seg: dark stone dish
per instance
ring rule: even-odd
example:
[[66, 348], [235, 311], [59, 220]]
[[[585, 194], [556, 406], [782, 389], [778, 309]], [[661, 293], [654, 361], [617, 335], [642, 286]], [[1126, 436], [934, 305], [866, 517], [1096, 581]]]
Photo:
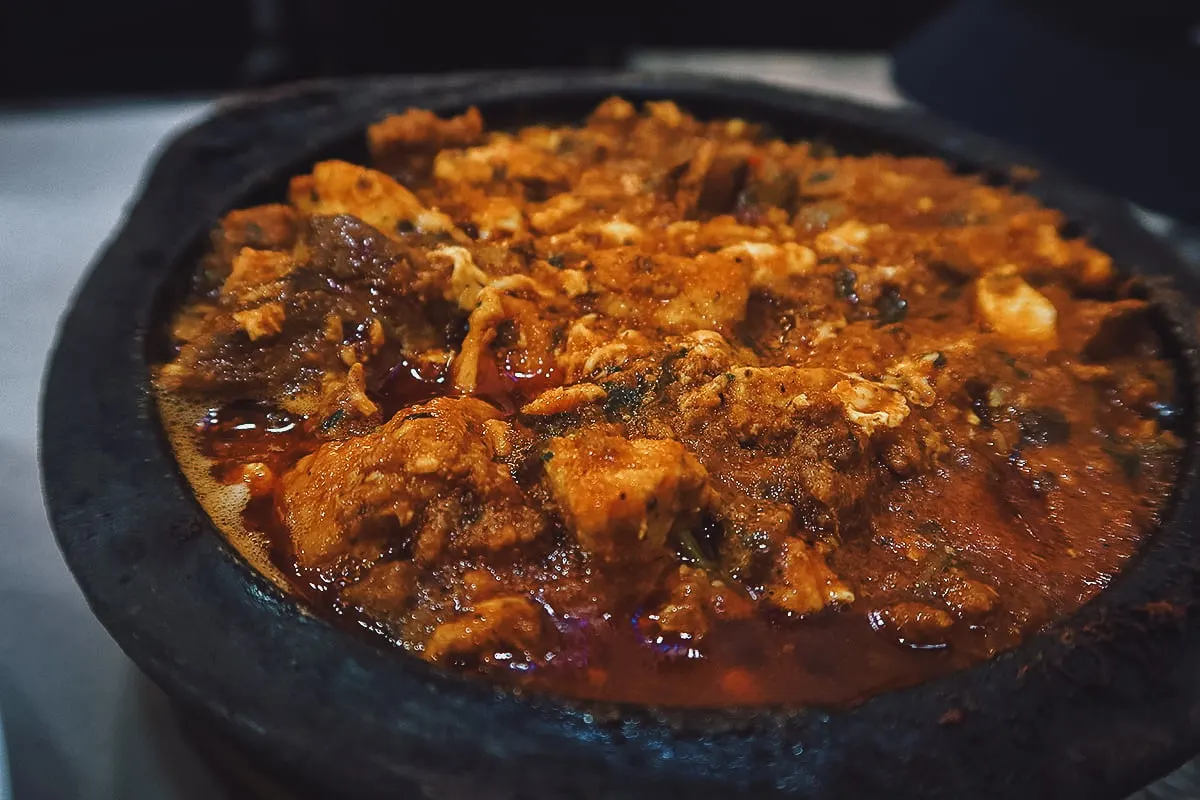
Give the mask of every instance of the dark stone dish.
[[785, 137], [820, 137], [843, 151], [933, 155], [1001, 182], [1013, 180], [1013, 164], [1029, 164], [1004, 148], [913, 112], [874, 109], [760, 84], [668, 75], [574, 73], [379, 79], [305, 84], [223, 105], [211, 118], [177, 137], [160, 153], [120, 231], [93, 265], [64, 318], [43, 390], [41, 457], [46, 500], [60, 547], [98, 618], [134, 661], [232, 758], [303, 796], [471, 798], [660, 797], [1119, 798], [1174, 768], [1200, 749], [1200, 502], [1196, 453], [1200, 364], [1193, 306], [1200, 284], [1166, 247], [1139, 226], [1123, 205], [1046, 170], [1023, 188], [1066, 213], [1071, 225], [1144, 280], [1181, 378], [1181, 432], [1190, 443], [1167, 521], [1114, 582], [1078, 613], [989, 662], [929, 683], [881, 695], [848, 710], [760, 709], [663, 710], [522, 695], [440, 670], [317, 619], [250, 569], [214, 529], [176, 465], [151, 397], [148, 365], [160, 356], [162, 322], [182, 296], [213, 221], [226, 210], [282, 197], [286, 178], [322, 157], [365, 158], [364, 126], [411, 104], [446, 112], [477, 104], [493, 127], [581, 118], [596, 102], [616, 92], [635, 100], [669, 98], [701, 116], [740, 116], [769, 123]]

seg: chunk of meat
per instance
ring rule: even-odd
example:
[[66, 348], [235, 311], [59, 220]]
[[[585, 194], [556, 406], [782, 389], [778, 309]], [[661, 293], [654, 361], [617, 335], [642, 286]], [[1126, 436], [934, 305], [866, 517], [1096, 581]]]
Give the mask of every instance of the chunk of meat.
[[438, 626], [424, 646], [424, 657], [430, 661], [441, 662], [451, 658], [483, 654], [488, 650], [500, 650], [531, 655], [540, 649], [545, 650], [543, 638], [545, 612], [528, 598], [509, 596], [480, 601], [472, 611], [455, 620]]
[[353, 363], [370, 361], [386, 342], [413, 351], [430, 350], [439, 345], [442, 334], [415, 312], [414, 305], [435, 309], [446, 304], [442, 296], [451, 267], [392, 239], [357, 218], [344, 216], [310, 218], [303, 245], [294, 252], [243, 249], [234, 262], [215, 304], [206, 308], [201, 325], [191, 324], [179, 330], [184, 340], [177, 359], [164, 367], [160, 380], [167, 386], [218, 398], [266, 399], [302, 414], [316, 413], [326, 381], [340, 378]]
[[681, 444], [672, 440], [626, 439], [618, 436], [581, 434], [554, 438], [546, 444], [552, 454], [544, 467], [552, 496], [563, 512], [567, 525], [584, 550], [599, 558], [615, 562], [647, 548], [662, 549], [673, 526], [691, 524], [708, 501], [707, 472]]
[[670, 588], [667, 600], [647, 618], [659, 632], [672, 634], [696, 641], [703, 639], [716, 621], [743, 619], [754, 614], [754, 605], [746, 596], [702, 569], [684, 564], [679, 567], [668, 584]]
[[1074, 313], [1074, 322], [1068, 334], [1072, 340], [1071, 344], [1077, 346], [1088, 361], [1103, 362], [1122, 357], [1135, 356], [1152, 348], [1157, 338], [1153, 328], [1150, 304], [1142, 300], [1128, 299], [1110, 303], [1103, 303], [1095, 301], [1080, 301]]
[[340, 594], [339, 599], [352, 608], [379, 618], [390, 620], [398, 619], [408, 608], [416, 593], [420, 568], [411, 561], [388, 561], [376, 565], [359, 581], [346, 587]]
[[725, 483], [742, 491], [751, 480], [770, 498], [804, 506], [816, 505], [833, 512], [854, 508], [877, 477], [873, 450], [882, 443], [880, 432], [902, 424], [909, 414], [901, 393], [855, 376], [829, 369], [788, 367], [734, 367], [695, 389], [683, 393], [677, 402], [678, 412], [669, 422], [677, 433], [694, 446], [704, 465], [727, 476]]
[[533, 540], [543, 530], [543, 518], [515, 483], [506, 465], [494, 460], [484, 438], [484, 425], [501, 417], [496, 408], [473, 398], [437, 398], [424, 405], [411, 407], [368, 435], [328, 443], [304, 458], [282, 478], [282, 512], [292, 534], [296, 558], [301, 567], [323, 569], [347, 560], [371, 562], [390, 550], [410, 548], [417, 563], [430, 564], [448, 550], [463, 552], [497, 550]]
[[791, 538], [784, 542], [780, 557], [777, 577], [767, 588], [766, 597], [773, 604], [796, 615], [812, 613], [832, 604], [849, 604], [855, 601], [854, 592], [830, 569], [823, 554], [800, 539]]
[[685, 635], [690, 639], [701, 640], [709, 630], [710, 622], [712, 585], [706, 572], [683, 564], [677, 571], [667, 602], [650, 616], [660, 631]]

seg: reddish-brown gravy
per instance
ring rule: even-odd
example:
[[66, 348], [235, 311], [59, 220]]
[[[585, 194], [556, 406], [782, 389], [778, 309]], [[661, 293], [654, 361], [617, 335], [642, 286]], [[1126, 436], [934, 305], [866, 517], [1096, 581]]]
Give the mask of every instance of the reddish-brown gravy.
[[240, 525], [268, 547], [268, 560], [309, 604], [434, 662], [565, 695], [672, 705], [847, 702], [982, 661], [1084, 602], [1107, 583], [1156, 524], [1173, 480], [1181, 444], [1169, 430], [1175, 385], [1145, 304], [1117, 277], [1107, 256], [1062, 235], [1058, 213], [927, 159], [839, 157], [810, 146], [768, 140], [743, 121], [697, 122], [667, 102], [636, 110], [612, 99], [582, 127], [486, 134], [476, 113], [445, 120], [414, 110], [371, 128], [377, 170], [329, 161], [293, 181], [289, 203], [233, 212], [220, 225], [190, 301], [172, 327], [179, 354], [157, 376], [174, 442], [205, 504], [226, 502], [212, 486], [245, 486]]

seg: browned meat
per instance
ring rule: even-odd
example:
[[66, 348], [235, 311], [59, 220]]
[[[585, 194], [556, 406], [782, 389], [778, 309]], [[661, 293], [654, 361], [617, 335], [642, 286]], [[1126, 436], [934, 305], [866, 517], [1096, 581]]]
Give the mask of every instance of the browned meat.
[[662, 548], [672, 527], [692, 527], [707, 502], [707, 476], [703, 468], [681, 444], [672, 440], [630, 439], [614, 436], [581, 435], [548, 439], [545, 470], [551, 494], [560, 509], [565, 522], [584, 551], [606, 560], [620, 560], [635, 557], [655, 557], [640, 555], [643, 551]]
[[534, 539], [544, 527], [544, 520], [513, 480], [507, 466], [497, 461], [486, 436], [486, 423], [497, 421], [500, 413], [480, 400], [440, 398], [405, 410], [368, 435], [328, 443], [304, 458], [282, 478], [282, 506], [298, 566], [308, 569], [345, 571], [361, 562], [371, 562], [392, 551], [407, 549], [418, 564], [431, 564], [448, 549], [462, 552], [500, 550]]

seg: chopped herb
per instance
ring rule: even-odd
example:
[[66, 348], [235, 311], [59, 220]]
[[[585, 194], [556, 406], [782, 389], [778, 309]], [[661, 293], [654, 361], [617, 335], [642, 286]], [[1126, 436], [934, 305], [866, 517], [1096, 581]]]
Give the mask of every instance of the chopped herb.
[[715, 573], [719, 571], [716, 563], [705, 554], [691, 529], [681, 528], [677, 533], [677, 538], [682, 551], [681, 556], [708, 572]]
[[806, 183], [809, 184], [817, 184], [825, 182], [834, 177], [835, 173], [831, 170], [822, 170], [813, 173], [807, 178]]
[[540, 455], [541, 462], [549, 462], [554, 456], [554, 452], [547, 450]]
[[640, 407], [647, 390], [643, 376], [639, 375], [635, 386], [630, 386], [614, 381], [601, 385], [607, 393], [607, 397], [604, 403], [604, 412], [611, 418], [627, 418], [637, 411]]
[[879, 314], [879, 321], [881, 325], [892, 324], [900, 322], [906, 318], [908, 311], [908, 304], [896, 287], [888, 286], [883, 291], [876, 304], [876, 308]]
[[1037, 447], [1065, 443], [1070, 439], [1070, 424], [1062, 412], [1053, 408], [1037, 408], [1019, 412], [1018, 423], [1023, 442]]
[[551, 266], [561, 269], [565, 266], [565, 257], [561, 254], [557, 254], [550, 256], [547, 260]]
[[345, 411], [342, 409], [338, 409], [320, 423], [320, 430], [323, 432], [328, 432], [340, 423], [345, 416]]
[[857, 274], [851, 269], [844, 267], [833, 275], [835, 295], [848, 301], [852, 304], [856, 304], [859, 301], [856, 292]]
[[656, 394], [664, 391], [667, 386], [675, 381], [677, 377], [675, 370], [675, 362], [687, 355], [688, 351], [686, 348], [682, 348], [668, 355], [662, 361], [659, 373], [656, 379], [653, 390]]

